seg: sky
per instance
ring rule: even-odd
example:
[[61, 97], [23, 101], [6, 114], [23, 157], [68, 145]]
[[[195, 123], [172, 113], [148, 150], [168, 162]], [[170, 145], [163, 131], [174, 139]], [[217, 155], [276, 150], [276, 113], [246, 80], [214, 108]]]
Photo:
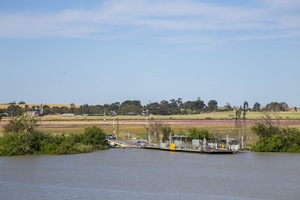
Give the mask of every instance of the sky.
[[0, 103], [18, 102], [52, 104], [87, 104], [91, 105], [121, 102], [128, 100], [140, 100], [144, 106], [151, 102], [181, 98], [185, 101], [201, 99], [207, 104], [209, 100], [216, 100], [220, 107], [228, 103], [233, 106], [242, 105], [244, 101], [248, 101], [251, 108], [256, 101], [263, 106], [271, 102], [285, 102], [291, 107], [300, 105], [300, 0], [225, 0], [88, 0], [0, 0]]

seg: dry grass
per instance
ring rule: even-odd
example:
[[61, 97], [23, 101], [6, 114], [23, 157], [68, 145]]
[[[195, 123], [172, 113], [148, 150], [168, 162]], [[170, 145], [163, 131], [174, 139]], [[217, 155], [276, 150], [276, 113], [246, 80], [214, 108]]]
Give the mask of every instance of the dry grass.
[[[69, 104], [44, 104], [42, 105], [47, 105], [52, 108], [53, 107], [65, 107], [69, 108], [72, 106]], [[20, 106], [22, 108], [26, 107], [24, 106], [27, 105], [28, 105], [29, 109], [30, 108], [33, 106], [39, 106], [42, 104], [38, 103], [40, 104], [19, 104], [17, 105]], [[0, 109], [5, 109], [11, 105], [9, 104], [0, 104]], [[76, 108], [78, 108], [81, 106], [79, 105], [75, 105]]]
[[[236, 137], [241, 134], [241, 130], [237, 131], [233, 120], [225, 120], [231, 118], [230, 115], [235, 114], [232, 112], [217, 112], [215, 113], [209, 113], [193, 115], [183, 115], [161, 116], [149, 116], [149, 123], [153, 120], [162, 120], [173, 129], [175, 133], [180, 133], [187, 132], [188, 129], [193, 128], [206, 129], [218, 136], [223, 136], [227, 134], [231, 136]], [[75, 133], [82, 132], [86, 126], [97, 126], [103, 128], [106, 133], [113, 133], [113, 121], [111, 116], [81, 116], [67, 117], [59, 115], [50, 115], [48, 116], [39, 117], [39, 125], [38, 130], [53, 133], [53, 134], [62, 133], [70, 134]], [[144, 116], [117, 116], [118, 120], [118, 127], [117, 124], [117, 120], [115, 120], [115, 130], [118, 132], [121, 139], [126, 139], [127, 137], [144, 138], [146, 137], [146, 127], [145, 129], [146, 121]], [[283, 112], [278, 114], [279, 117], [286, 122], [298, 122], [289, 126], [291, 127], [300, 128], [300, 112]], [[255, 112], [247, 112], [247, 118], [253, 120], [260, 119], [263, 113]], [[251, 125], [247, 125], [246, 130], [247, 136], [247, 140], [251, 143], [256, 140], [256, 137], [251, 133], [250, 128]], [[8, 123], [9, 118], [3, 118], [0, 124], [4, 125]], [[0, 125], [0, 135], [3, 131], [3, 129]], [[213, 119], [211, 120], [203, 120], [205, 119]]]
[[[183, 115], [169, 115], [165, 116], [155, 115], [151, 115], [147, 118], [149, 119], [170, 120], [195, 120], [199, 119], [200, 120], [211, 119], [218, 120], [216, 119], [224, 120], [229, 119], [233, 119], [235, 114], [235, 113], [231, 111], [229, 112], [216, 112], [199, 114]], [[112, 120], [112, 117], [108, 116], [79, 116], [69, 117], [58, 115], [48, 115], [50, 116], [45, 116], [44, 115], [43, 120], [48, 121], [55, 120], [53, 121], [59, 120], [66, 121], [95, 120]], [[277, 113], [279, 118], [283, 120], [300, 120], [300, 112], [281, 112]], [[255, 120], [260, 119], [264, 113], [262, 112], [247, 112], [246, 118], [251, 120]], [[115, 117], [121, 120], [143, 120], [146, 118], [143, 116], [119, 116]]]

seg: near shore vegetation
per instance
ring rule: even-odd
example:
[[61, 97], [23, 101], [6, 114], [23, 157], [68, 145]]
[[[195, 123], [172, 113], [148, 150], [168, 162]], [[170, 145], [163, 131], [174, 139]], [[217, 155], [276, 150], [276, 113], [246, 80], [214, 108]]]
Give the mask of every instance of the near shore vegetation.
[[[300, 152], [300, 133], [299, 129], [288, 127], [290, 126], [282, 126], [279, 120], [274, 122], [273, 118], [271, 114], [266, 113], [263, 117], [262, 120], [251, 127], [252, 132], [259, 136], [259, 138], [255, 145], [251, 149], [252, 151], [263, 152]], [[275, 116], [275, 118], [279, 118]]]
[[53, 154], [57, 155], [62, 154], [67, 154], [86, 153], [102, 149], [107, 149], [108, 145], [105, 139], [105, 135], [104, 131], [100, 128], [94, 126], [90, 127], [86, 127], [82, 133], [70, 134], [49, 134], [51, 133], [37, 131], [36, 127], [38, 126], [36, 118], [28, 115], [24, 115], [17, 118], [11, 119], [9, 123], [4, 127], [4, 132], [0, 138], [0, 156], [26, 155], [27, 154]]

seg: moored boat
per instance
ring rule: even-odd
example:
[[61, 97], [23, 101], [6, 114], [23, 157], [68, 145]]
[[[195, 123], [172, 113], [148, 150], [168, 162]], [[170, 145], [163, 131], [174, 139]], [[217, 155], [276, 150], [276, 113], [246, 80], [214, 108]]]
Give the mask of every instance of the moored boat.
[[222, 138], [216, 141], [208, 141], [204, 138], [203, 140], [195, 139], [190, 142], [187, 141], [187, 136], [173, 136], [165, 143], [161, 143], [160, 146], [156, 146], [148, 144], [142, 147], [145, 149], [152, 150], [170, 151], [175, 152], [190, 153], [211, 154], [232, 154], [237, 153], [239, 149], [239, 145], [236, 139], [225, 137], [227, 138]]

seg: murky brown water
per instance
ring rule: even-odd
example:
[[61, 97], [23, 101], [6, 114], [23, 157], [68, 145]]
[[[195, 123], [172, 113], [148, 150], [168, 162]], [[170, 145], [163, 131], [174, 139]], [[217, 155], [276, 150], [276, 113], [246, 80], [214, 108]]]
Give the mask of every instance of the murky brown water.
[[0, 199], [110, 199], [210, 199], [290, 199], [300, 199], [300, 154], [254, 153], [242, 153], [235, 155], [208, 155], [164, 152], [136, 149], [116, 149], [114, 150], [100, 151], [88, 154], [55, 156], [36, 156], [0, 157]]

